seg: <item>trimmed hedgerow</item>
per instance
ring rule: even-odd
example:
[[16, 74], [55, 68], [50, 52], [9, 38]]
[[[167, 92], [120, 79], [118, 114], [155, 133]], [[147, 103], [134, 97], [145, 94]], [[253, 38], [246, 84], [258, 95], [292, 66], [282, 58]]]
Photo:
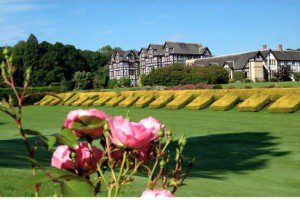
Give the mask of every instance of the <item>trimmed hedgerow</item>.
[[210, 109], [213, 110], [220, 111], [218, 110], [222, 111], [225, 111], [230, 109], [239, 101], [239, 97], [236, 95], [235, 95], [228, 94], [224, 96], [215, 102], [211, 105], [210, 104]]
[[215, 66], [203, 67], [199, 67], [187, 66], [183, 64], [176, 64], [174, 65], [165, 67], [152, 70], [150, 74], [144, 77], [143, 81], [143, 85], [153, 85], [172, 86], [190, 84], [202, 83], [213, 84], [220, 84], [228, 82], [228, 72], [222, 67]]
[[172, 101], [174, 97], [173, 93], [164, 93], [166, 94], [161, 94], [161, 96], [160, 96], [155, 100], [151, 103], [149, 105], [150, 108], [161, 108], [165, 106], [171, 101]]
[[260, 110], [268, 104], [270, 100], [268, 95], [260, 95], [254, 94], [256, 95], [253, 95], [237, 106], [237, 108], [239, 111], [250, 112], [255, 112]]
[[142, 108], [148, 106], [149, 104], [155, 100], [155, 94], [150, 94], [142, 96], [141, 96], [135, 104], [134, 106], [138, 108]]
[[107, 106], [114, 107], [116, 106], [127, 97], [123, 96], [125, 95], [119, 95], [121, 96], [117, 96], [108, 101], [105, 105]]
[[139, 96], [130, 96], [128, 97], [120, 103], [119, 104], [118, 106], [121, 107], [129, 107], [133, 105], [139, 98]]
[[196, 98], [190, 103], [186, 106], [187, 109], [192, 110], [198, 110], [203, 109], [210, 105], [213, 101], [213, 95], [209, 94], [203, 94], [201, 95]]
[[95, 106], [101, 106], [105, 105], [108, 101], [112, 99], [114, 97], [108, 96], [101, 96], [98, 100], [94, 101], [92, 105]]
[[176, 97], [175, 98], [173, 101], [169, 102], [166, 106], [167, 109], [178, 109], [182, 108], [187, 105], [187, 104], [193, 100], [194, 96], [192, 93], [188, 93], [186, 94], [182, 94]]
[[300, 95], [286, 95], [280, 98], [275, 102], [269, 106], [268, 110], [273, 113], [291, 113], [297, 111], [300, 107]]

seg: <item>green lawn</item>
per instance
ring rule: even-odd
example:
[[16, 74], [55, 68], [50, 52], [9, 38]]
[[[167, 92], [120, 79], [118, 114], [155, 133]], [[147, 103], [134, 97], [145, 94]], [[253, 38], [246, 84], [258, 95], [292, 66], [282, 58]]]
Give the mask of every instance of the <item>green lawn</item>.
[[[244, 113], [234, 110], [222, 112], [206, 110], [199, 111], [155, 109], [113, 108], [103, 107], [102, 109], [110, 115], [125, 114], [129, 110], [134, 121], [150, 115], [159, 118], [179, 136], [184, 130], [188, 135], [188, 146], [185, 152], [187, 158], [196, 157], [196, 164], [185, 186], [181, 187], [175, 195], [180, 196], [300, 196], [300, 111], [293, 114], [272, 114], [265, 110], [255, 113]], [[24, 147], [21, 139], [17, 136], [15, 126], [9, 118], [0, 113], [0, 175], [1, 179], [0, 194], [4, 196], [32, 196], [31, 190], [20, 189], [20, 181], [30, 176], [30, 166], [25, 162], [17, 159], [16, 155], [25, 155]], [[26, 128], [38, 129], [45, 134], [50, 134], [58, 132], [68, 111], [76, 108], [72, 107], [30, 107], [24, 108], [24, 123]], [[130, 196], [139, 196], [146, 184], [144, 176], [139, 176], [137, 182], [123, 191], [123, 195]], [[47, 166], [51, 158], [51, 154], [42, 149], [37, 155], [37, 160]], [[41, 196], [52, 196], [56, 187], [48, 184], [41, 187]]]
[[291, 81], [287, 82], [266, 82], [248, 83], [234, 83], [222, 84], [222, 86], [224, 89], [232, 87], [232, 86], [236, 88], [244, 88], [246, 86], [250, 86], [254, 88], [265, 87], [271, 86], [273, 85], [277, 85], [281, 87], [300, 87], [300, 82], [294, 81]]

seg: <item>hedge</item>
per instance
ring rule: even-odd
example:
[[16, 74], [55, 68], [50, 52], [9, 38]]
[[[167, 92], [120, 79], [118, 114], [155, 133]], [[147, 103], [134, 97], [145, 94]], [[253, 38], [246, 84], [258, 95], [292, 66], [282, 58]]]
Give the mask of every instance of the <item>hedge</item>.
[[[170, 109], [177, 109], [185, 106], [188, 110], [196, 110], [204, 108], [210, 105], [214, 100], [215, 102], [211, 105], [211, 109], [216, 110], [229, 110], [233, 105], [239, 101], [243, 102], [236, 107], [240, 110], [258, 111], [268, 103], [264, 101], [267, 96], [270, 102], [275, 102], [270, 107], [270, 111], [283, 108], [289, 110], [283, 112], [292, 112], [298, 109], [295, 105], [299, 102], [300, 88], [264, 88], [242, 89], [223, 89], [215, 90], [211, 89], [199, 90], [165, 90], [159, 91], [155, 90], [131, 91], [109, 92], [84, 92], [72, 93], [72, 97], [70, 93], [64, 93], [58, 94], [64, 103], [59, 103], [63, 105], [71, 105], [75, 101], [79, 102], [78, 99], [82, 102], [81, 105], [90, 106], [102, 106], [106, 104], [112, 106], [116, 106], [118, 105], [126, 107], [133, 105], [136, 107], [141, 108], [147, 106], [154, 108], [161, 108], [166, 106]], [[54, 100], [58, 98], [48, 95], [44, 99], [35, 105], [46, 105], [57, 104]], [[287, 98], [288, 104], [281, 103], [285, 98]], [[194, 96], [194, 101], [188, 98]], [[283, 99], [279, 100], [277, 99], [284, 97]]]
[[270, 102], [269, 97], [268, 95], [260, 95], [254, 94], [256, 95], [253, 95], [237, 106], [237, 108], [239, 111], [250, 112], [256, 112], [260, 110], [264, 107]]
[[[24, 105], [32, 105], [36, 102], [40, 101], [47, 93], [60, 93], [61, 91], [61, 87], [29, 87], [26, 92], [27, 96], [24, 101]], [[13, 92], [11, 88], [0, 88], [0, 100], [4, 98], [4, 99], [8, 100], [9, 96], [12, 96], [14, 99], [14, 104], [17, 105], [17, 101]], [[21, 93], [22, 89], [23, 88], [16, 88], [19, 94]]]
[[151, 94], [147, 95], [141, 96], [135, 104], [134, 106], [138, 108], [142, 108], [147, 106], [152, 102], [155, 100], [155, 94]]
[[112, 97], [108, 96], [103, 96], [98, 99], [99, 100], [94, 101], [92, 105], [95, 106], [102, 106], [106, 104], [109, 100], [111, 100]]
[[188, 66], [181, 64], [177, 64], [165, 67], [152, 70], [150, 73], [143, 78], [143, 85], [151, 85], [172, 86], [190, 84], [202, 83], [213, 84], [217, 84], [228, 83], [228, 72], [222, 67], [214, 66], [204, 67], [200, 67]]
[[135, 95], [137, 96], [130, 96], [128, 97], [124, 100], [117, 106], [121, 107], [125, 107], [124, 108], [132, 106], [139, 98], [139, 96]]
[[127, 97], [123, 95], [119, 95], [121, 96], [117, 96], [108, 101], [105, 105], [107, 106], [114, 107], [116, 106]]
[[210, 107], [211, 110], [221, 111], [225, 111], [230, 109], [238, 102], [239, 98], [237, 95], [228, 94], [224, 96], [212, 104]]
[[174, 96], [172, 93], [165, 93], [167, 94], [163, 94], [151, 103], [149, 105], [150, 108], [161, 108], [165, 106], [172, 100], [173, 100]]
[[166, 108], [171, 109], [178, 109], [182, 108], [187, 105], [187, 104], [193, 100], [194, 96], [192, 93], [188, 93], [186, 94], [182, 94], [178, 96], [172, 101], [166, 105]]
[[192, 110], [198, 110], [203, 109], [210, 105], [213, 101], [213, 95], [209, 94], [204, 94], [202, 95], [201, 95], [196, 98], [190, 103], [186, 106], [187, 109]]
[[268, 110], [273, 113], [291, 113], [297, 111], [300, 107], [300, 95], [293, 95], [289, 94], [291, 95], [286, 95], [280, 98], [274, 103], [269, 106]]

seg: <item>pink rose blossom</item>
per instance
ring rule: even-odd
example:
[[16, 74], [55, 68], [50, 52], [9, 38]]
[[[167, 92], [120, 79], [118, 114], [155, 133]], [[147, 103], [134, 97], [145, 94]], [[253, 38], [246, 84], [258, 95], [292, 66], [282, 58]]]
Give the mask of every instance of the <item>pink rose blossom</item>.
[[[64, 127], [71, 129], [72, 129], [73, 123], [76, 122], [81, 122], [81, 119], [79, 118], [86, 117], [93, 117], [93, 120], [98, 122], [98, 120], [100, 124], [101, 120], [107, 120], [108, 118], [103, 111], [95, 109], [91, 109], [87, 110], [77, 109], [79, 110], [74, 110], [68, 113], [67, 117], [64, 123]], [[73, 132], [77, 137], [82, 138], [87, 136], [87, 135], [92, 137], [95, 138], [99, 138], [103, 133], [103, 127], [89, 128], [91, 129], [87, 128], [83, 127], [84, 128], [80, 128], [73, 130]]]
[[143, 125], [147, 130], [152, 132], [153, 136], [153, 140], [156, 140], [158, 138], [158, 134], [160, 129], [164, 129], [164, 127], [159, 120], [156, 119], [150, 116], [150, 117], [142, 119], [139, 123]]
[[[83, 172], [88, 173], [93, 171], [96, 170], [96, 164], [89, 149], [87, 144], [82, 142], [78, 142], [78, 147], [74, 149], [75, 155], [76, 155], [75, 164], [76, 168], [81, 170]], [[52, 157], [51, 166], [61, 169], [65, 169], [71, 171], [75, 169], [74, 165], [70, 157], [71, 152], [70, 148], [66, 145], [60, 145], [62, 146], [58, 146], [54, 152]], [[97, 162], [101, 159], [102, 155], [102, 153], [99, 149], [94, 146], [92, 146], [92, 150], [94, 154], [95, 158]]]
[[154, 155], [155, 153], [151, 147], [150, 144], [145, 145], [140, 151], [139, 154], [139, 160], [142, 161], [147, 162], [152, 159], [153, 159], [155, 155]]
[[[76, 155], [76, 165], [84, 172], [89, 172], [95, 170], [96, 170], [97, 166], [96, 163], [100, 160], [102, 156], [102, 152], [97, 148], [94, 146], [92, 146], [92, 150], [95, 157], [95, 160], [94, 159], [88, 147], [88, 144], [86, 143], [80, 142], [78, 143], [78, 147], [75, 151]], [[96, 162], [95, 161], [96, 160]]]
[[149, 143], [153, 138], [153, 136], [152, 132], [147, 130], [143, 125], [139, 123], [131, 122], [127, 119], [125, 119], [121, 116], [115, 116], [112, 121], [109, 122], [109, 125], [111, 133], [110, 138], [113, 144], [117, 145], [115, 146], [123, 147], [123, 146], [131, 148], [136, 148], [138, 149]]
[[168, 190], [156, 189], [152, 189], [154, 190], [145, 190], [142, 195], [141, 197], [144, 198], [159, 198], [174, 197], [172, 193]]
[[61, 145], [60, 147], [59, 145], [53, 153], [52, 159], [51, 162], [51, 166], [61, 169], [72, 170], [74, 170], [74, 167], [71, 159], [70, 156], [71, 151], [67, 145]]

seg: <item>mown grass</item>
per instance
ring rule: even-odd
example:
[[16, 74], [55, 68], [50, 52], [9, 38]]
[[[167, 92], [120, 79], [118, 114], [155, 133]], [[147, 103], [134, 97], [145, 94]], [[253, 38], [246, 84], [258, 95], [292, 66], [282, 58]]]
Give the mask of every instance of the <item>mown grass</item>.
[[[176, 135], [176, 140], [184, 130], [188, 138], [188, 144], [185, 153], [187, 159], [196, 158], [195, 166], [186, 184], [177, 191], [176, 196], [300, 196], [300, 133], [300, 112], [289, 114], [271, 114], [265, 109], [257, 113], [241, 113], [235, 109], [228, 111], [212, 111], [208, 109], [198, 111], [157, 109], [142, 108], [144, 109], [109, 107], [100, 107], [107, 113], [111, 115], [125, 115], [129, 109], [133, 120], [138, 120], [149, 115], [156, 117], [164, 122]], [[1, 179], [0, 194], [4, 196], [32, 196], [32, 189], [22, 189], [21, 183], [22, 179], [30, 177], [31, 170], [29, 164], [16, 158], [19, 155], [25, 155], [25, 150], [21, 138], [16, 136], [17, 130], [12, 121], [1, 113], [0, 118], [0, 175]], [[67, 113], [76, 107], [59, 106], [49, 107], [37, 107], [29, 106], [24, 108], [24, 124], [26, 128], [36, 129], [46, 134], [52, 134], [58, 132]], [[146, 177], [138, 176], [136, 182], [122, 191], [122, 195], [129, 196], [139, 196], [145, 187]], [[47, 167], [52, 154], [41, 148], [37, 155], [37, 160]], [[57, 187], [47, 183], [41, 187], [41, 196], [52, 196]]]

